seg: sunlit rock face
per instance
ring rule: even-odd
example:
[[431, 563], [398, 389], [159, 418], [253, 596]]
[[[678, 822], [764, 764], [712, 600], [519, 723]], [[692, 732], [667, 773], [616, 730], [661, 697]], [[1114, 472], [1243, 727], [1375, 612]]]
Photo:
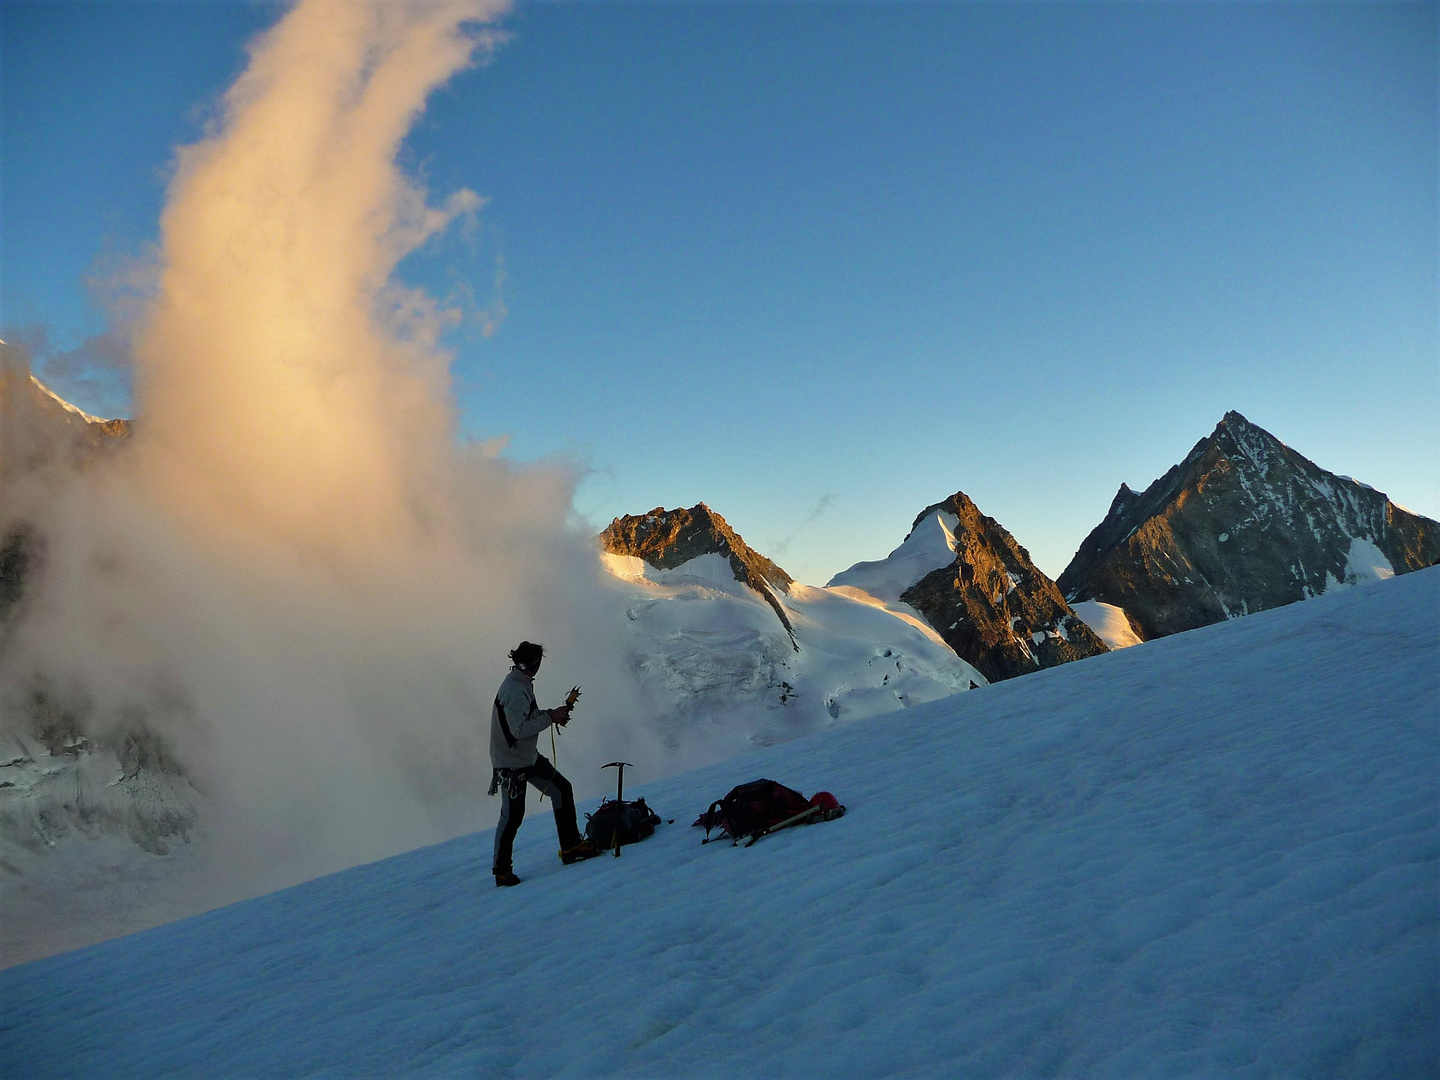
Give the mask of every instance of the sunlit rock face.
[[769, 559], [751, 549], [723, 518], [702, 502], [693, 507], [668, 510], [658, 507], [644, 515], [628, 515], [617, 518], [600, 535], [603, 549], [610, 554], [637, 557], [656, 569], [673, 569], [704, 555], [716, 554], [728, 559], [736, 580], [750, 587], [769, 603], [788, 632], [793, 632], [790, 620], [772, 590], [788, 593], [793, 583], [791, 576]]
[[919, 611], [956, 653], [993, 682], [1106, 652], [1106, 645], [1069, 607], [1054, 582], [1039, 570], [1009, 532], [981, 511], [962, 491], [925, 509], [915, 520], [912, 537], [923, 527], [946, 526], [954, 559], [926, 573], [900, 594], [900, 601]]
[[1440, 523], [1409, 512], [1366, 485], [1322, 469], [1233, 410], [1181, 461], [1139, 495], [1123, 484], [1103, 521], [1086, 539], [1057, 582], [1069, 602], [1096, 600], [1123, 608], [1141, 638], [1150, 639], [1301, 600], [1335, 588], [1419, 569], [1440, 560]]

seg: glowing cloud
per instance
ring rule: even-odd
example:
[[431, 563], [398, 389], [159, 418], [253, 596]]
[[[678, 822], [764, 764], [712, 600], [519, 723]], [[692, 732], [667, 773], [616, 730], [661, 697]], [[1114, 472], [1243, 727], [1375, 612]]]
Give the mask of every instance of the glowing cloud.
[[495, 42], [489, 26], [505, 6], [484, 0], [417, 3], [304, 0], [250, 47], [250, 66], [226, 94], [212, 133], [180, 152], [161, 223], [158, 293], [134, 325], [136, 424], [127, 450], [63, 482], [33, 475], [6, 484], [0, 528], [23, 522], [43, 544], [21, 619], [0, 648], [5, 723], [26, 723], [34, 689], [91, 736], [116, 739], [137, 726], [159, 736], [200, 794], [214, 900], [232, 898], [489, 824], [488, 710], [508, 649], [523, 637], [547, 642], [552, 660], [540, 679], [586, 684], [585, 705], [561, 748], [582, 792], [606, 754], [659, 762], [638, 715], [593, 540], [569, 523], [574, 470], [558, 464], [516, 468], [483, 449], [456, 446], [448, 391], [448, 358], [436, 341], [450, 314], [391, 277], [399, 259], [482, 201], [464, 190], [435, 207], [395, 164], [398, 148], [431, 91]]

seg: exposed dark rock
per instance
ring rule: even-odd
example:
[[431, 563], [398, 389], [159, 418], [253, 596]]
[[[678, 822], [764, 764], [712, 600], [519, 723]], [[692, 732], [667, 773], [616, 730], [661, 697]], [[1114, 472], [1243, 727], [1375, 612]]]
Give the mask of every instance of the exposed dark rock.
[[1421, 568], [1440, 558], [1440, 523], [1402, 509], [1373, 488], [1322, 469], [1233, 410], [1178, 464], [1138, 495], [1123, 483], [1102, 523], [1087, 537], [1058, 582], [1068, 601], [1097, 600], [1123, 607], [1141, 638], [1163, 636], [1304, 599], [1354, 575], [1349, 558], [1355, 540], [1377, 547], [1397, 574]]
[[4, 624], [18, 604], [24, 591], [28, 573], [35, 558], [36, 539], [33, 530], [26, 526], [16, 526], [0, 540], [0, 627]]
[[666, 510], [659, 506], [646, 515], [628, 515], [617, 518], [599, 536], [604, 549], [614, 554], [638, 557], [656, 569], [673, 569], [705, 554], [720, 554], [728, 559], [736, 580], [742, 582], [760, 594], [775, 611], [793, 640], [793, 631], [789, 618], [774, 592], [788, 593], [793, 582], [791, 576], [769, 559], [751, 549], [723, 518], [702, 502], [691, 508]]
[[984, 515], [962, 491], [925, 509], [916, 519], [912, 530], [938, 511], [953, 516], [956, 558], [952, 565], [933, 571], [902, 593], [900, 599], [919, 611], [955, 652], [993, 682], [1105, 652], [1108, 648], [1070, 609], [1055, 584], [1034, 565], [1025, 549], [993, 519]]

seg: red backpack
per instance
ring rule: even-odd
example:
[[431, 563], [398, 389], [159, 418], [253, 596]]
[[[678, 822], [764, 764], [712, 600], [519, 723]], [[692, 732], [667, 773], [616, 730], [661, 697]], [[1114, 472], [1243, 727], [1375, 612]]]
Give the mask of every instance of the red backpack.
[[692, 824], [706, 829], [705, 843], [710, 842], [711, 829], [721, 829], [717, 840], [727, 836], [735, 843], [748, 836], [751, 843], [774, 828], [811, 811], [806, 820], [827, 820], [844, 814], [844, 809], [830, 792], [821, 792], [809, 800], [800, 792], [768, 779], [760, 779], [734, 788], [722, 799], [716, 801]]

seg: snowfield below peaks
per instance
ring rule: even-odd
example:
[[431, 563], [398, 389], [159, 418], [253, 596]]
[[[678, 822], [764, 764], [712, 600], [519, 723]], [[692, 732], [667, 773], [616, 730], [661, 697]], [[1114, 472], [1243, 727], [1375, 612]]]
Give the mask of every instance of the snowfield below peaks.
[[787, 630], [769, 601], [736, 577], [726, 556], [706, 553], [670, 569], [658, 569], [637, 557], [604, 552], [603, 558], [626, 607], [627, 649], [637, 680], [669, 746], [684, 746], [690, 759], [714, 760], [830, 727], [945, 697], [986, 683], [982, 676], [962, 660], [919, 618], [843, 591], [791, 584], [788, 593], [771, 592], [771, 599], [786, 613], [791, 629]]
[[887, 604], [899, 604], [901, 594], [933, 572], [951, 565], [956, 560], [956, 541], [953, 530], [960, 524], [957, 515], [936, 510], [914, 526], [903, 542], [883, 560], [860, 562], [833, 576], [827, 587], [844, 587], [861, 591]]
[[1362, 537], [1352, 537], [1346, 558], [1346, 580], [1343, 584], [1364, 584], [1388, 579], [1394, 576], [1395, 572], [1391, 563], [1373, 542]]
[[1074, 613], [1112, 649], [1124, 648], [1143, 643], [1136, 635], [1123, 609], [1100, 601], [1089, 600], [1070, 603]]
[[[11, 1074], [28, 1078], [581, 1076], [612, 1077], [1432, 1077], [1440, 1051], [1437, 1005], [1437, 697], [1440, 693], [1440, 570], [1432, 569], [1148, 643], [836, 729], [635, 790], [675, 823], [616, 858], [560, 867], [546, 814], [522, 827], [515, 855], [523, 886], [497, 891], [489, 881], [490, 834], [466, 837], [122, 939], [0, 972], [0, 1052]], [[701, 844], [686, 822], [733, 784], [760, 776], [837, 794], [850, 810], [842, 820], [781, 832], [748, 849]]]

